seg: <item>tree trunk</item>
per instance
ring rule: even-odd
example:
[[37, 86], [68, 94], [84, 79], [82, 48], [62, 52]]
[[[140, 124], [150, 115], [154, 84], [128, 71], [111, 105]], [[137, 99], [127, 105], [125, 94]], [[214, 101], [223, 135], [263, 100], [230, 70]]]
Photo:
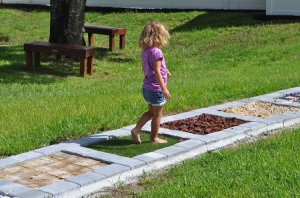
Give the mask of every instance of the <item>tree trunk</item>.
[[51, 14], [50, 23], [50, 35], [49, 42], [53, 43], [57, 43], [77, 45], [83, 45], [84, 43], [83, 37], [84, 25], [84, 9], [86, 4], [86, 0], [50, 0], [51, 9], [50, 10]]

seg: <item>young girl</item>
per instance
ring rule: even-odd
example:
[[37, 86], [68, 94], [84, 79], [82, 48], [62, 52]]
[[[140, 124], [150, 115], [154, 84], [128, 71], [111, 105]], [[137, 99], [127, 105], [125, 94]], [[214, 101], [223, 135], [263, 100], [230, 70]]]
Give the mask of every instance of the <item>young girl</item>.
[[166, 86], [167, 82], [167, 79], [170, 74], [166, 67], [165, 59], [162, 52], [160, 48], [167, 44], [170, 36], [168, 32], [163, 25], [159, 22], [152, 21], [147, 23], [144, 27], [140, 35], [139, 43], [141, 48], [143, 49], [142, 54], [142, 66], [144, 74], [143, 89], [143, 96], [145, 100], [148, 104], [148, 111], [143, 114], [136, 125], [131, 131], [133, 141], [138, 144], [141, 143], [140, 136], [140, 132], [142, 127], [152, 118], [151, 126], [151, 130], [150, 141], [154, 143], [166, 143], [167, 141], [158, 137], [158, 132], [162, 115], [163, 115], [163, 106], [166, 102], [166, 99], [170, 99], [170, 94]]

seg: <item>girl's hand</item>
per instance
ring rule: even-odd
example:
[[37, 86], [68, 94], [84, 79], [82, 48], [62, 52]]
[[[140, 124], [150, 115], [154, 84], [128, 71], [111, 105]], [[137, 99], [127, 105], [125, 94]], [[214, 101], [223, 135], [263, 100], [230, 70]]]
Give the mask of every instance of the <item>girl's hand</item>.
[[172, 74], [168, 71], [170, 70], [167, 70], [167, 74], [169, 78], [171, 75]]
[[169, 100], [171, 98], [170, 93], [168, 90], [169, 89], [165, 89], [162, 91], [164, 98], [165, 96], [165, 99]]

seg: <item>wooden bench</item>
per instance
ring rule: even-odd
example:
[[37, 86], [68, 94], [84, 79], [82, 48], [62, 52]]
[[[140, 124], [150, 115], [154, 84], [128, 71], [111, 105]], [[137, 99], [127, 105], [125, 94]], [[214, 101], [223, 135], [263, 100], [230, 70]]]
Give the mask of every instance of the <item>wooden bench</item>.
[[88, 74], [92, 75], [93, 69], [93, 61], [96, 50], [95, 48], [86, 46], [80, 46], [61, 44], [45, 42], [31, 42], [33, 43], [28, 43], [24, 44], [24, 50], [26, 53], [26, 64], [29, 71], [33, 70], [34, 64], [36, 67], [40, 66], [40, 54], [42, 53], [50, 55], [65, 55], [71, 57], [76, 57], [80, 62], [80, 76], [84, 76], [86, 72], [86, 69]]
[[119, 47], [120, 49], [124, 49], [125, 47], [125, 38], [126, 30], [125, 28], [111, 27], [101, 26], [89, 25], [85, 25], [84, 27], [85, 31], [88, 35], [88, 42], [89, 46], [93, 46], [94, 44], [94, 34], [110, 35], [109, 36], [109, 49], [110, 51], [114, 51], [115, 49], [115, 36], [118, 35], [119, 35], [120, 38], [119, 43]]

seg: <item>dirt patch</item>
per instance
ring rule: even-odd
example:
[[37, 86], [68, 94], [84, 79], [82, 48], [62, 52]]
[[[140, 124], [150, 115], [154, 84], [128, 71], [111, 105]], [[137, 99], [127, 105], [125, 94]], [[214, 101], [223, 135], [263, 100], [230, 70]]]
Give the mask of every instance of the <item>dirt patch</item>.
[[289, 107], [276, 105], [271, 103], [256, 101], [257, 102], [252, 102], [244, 105], [233, 107], [232, 107], [222, 110], [221, 111], [229, 113], [242, 115], [247, 116], [251, 116], [261, 118], [266, 118], [271, 117], [275, 115], [281, 114], [287, 112], [299, 111], [300, 109], [293, 107]]
[[236, 118], [228, 118], [217, 116], [207, 114], [203, 114], [201, 115], [181, 120], [174, 121], [161, 124], [161, 127], [173, 130], [176, 130], [183, 131], [195, 134], [203, 135], [211, 133], [218, 131], [224, 130], [224, 129], [240, 125], [245, 123], [247, 122]]

